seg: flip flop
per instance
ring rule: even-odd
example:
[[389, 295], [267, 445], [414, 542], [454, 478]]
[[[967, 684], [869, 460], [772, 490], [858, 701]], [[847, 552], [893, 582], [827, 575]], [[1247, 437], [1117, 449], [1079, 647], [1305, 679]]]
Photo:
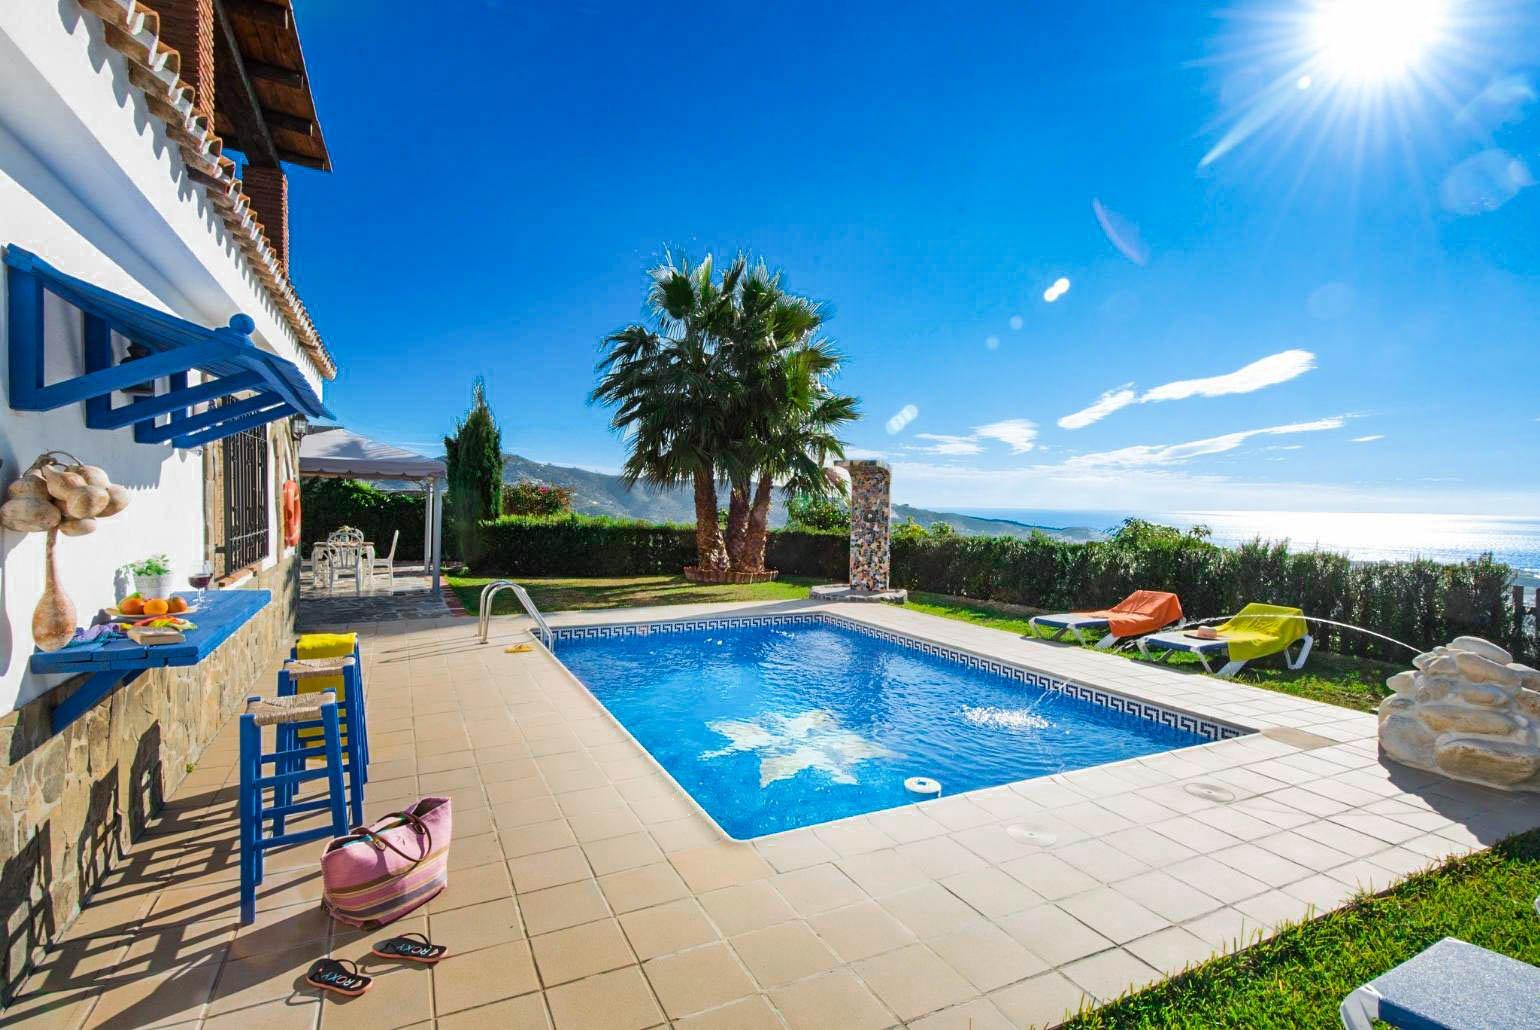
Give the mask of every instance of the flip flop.
[[357, 965], [350, 960], [320, 959], [312, 965], [306, 976], [306, 981], [314, 987], [349, 997], [356, 997], [366, 992], [372, 986], [373, 978], [359, 974]]
[[372, 954], [382, 958], [399, 959], [431, 965], [443, 958], [447, 952], [447, 947], [433, 944], [424, 934], [409, 932], [375, 944], [372, 948]]

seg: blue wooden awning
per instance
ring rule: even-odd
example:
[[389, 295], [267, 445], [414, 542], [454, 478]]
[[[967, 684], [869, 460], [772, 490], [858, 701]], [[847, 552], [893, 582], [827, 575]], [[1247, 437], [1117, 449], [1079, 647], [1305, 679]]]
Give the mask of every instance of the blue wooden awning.
[[[297, 365], [257, 347], [249, 338], [255, 324], [247, 315], [235, 314], [226, 327], [210, 328], [161, 312], [58, 271], [35, 255], [13, 244], [5, 251], [8, 303], [9, 399], [12, 409], [40, 412], [83, 401], [89, 428], [111, 430], [132, 425], [137, 442], [153, 444], [168, 441], [180, 448], [194, 447], [298, 413], [309, 418], [332, 418]], [[83, 314], [84, 373], [55, 383], [45, 382], [44, 292], [53, 294]], [[113, 333], [139, 345], [147, 353], [129, 360], [114, 354]], [[114, 392], [156, 383], [154, 393], [114, 406]], [[202, 372], [202, 381], [190, 385], [192, 371]]]

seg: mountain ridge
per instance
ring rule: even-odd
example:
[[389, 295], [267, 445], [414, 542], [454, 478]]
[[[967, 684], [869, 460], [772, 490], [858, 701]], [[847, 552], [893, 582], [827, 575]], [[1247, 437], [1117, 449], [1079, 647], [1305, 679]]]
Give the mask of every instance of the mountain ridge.
[[[572, 489], [572, 508], [576, 513], [663, 522], [694, 523], [693, 491], [685, 487], [656, 487], [641, 483], [629, 487], [620, 476], [575, 467], [543, 463], [512, 453], [504, 455], [504, 482], [528, 481]], [[1037, 526], [1005, 519], [980, 517], [920, 508], [905, 504], [893, 504], [893, 513], [896, 520], [911, 518], [924, 527], [943, 521], [961, 535], [995, 535], [1027, 538], [1038, 531], [1056, 539], [1079, 541], [1101, 539], [1102, 533], [1086, 527], [1057, 527]], [[783, 526], [787, 520], [784, 501], [778, 494], [772, 504], [770, 526]]]

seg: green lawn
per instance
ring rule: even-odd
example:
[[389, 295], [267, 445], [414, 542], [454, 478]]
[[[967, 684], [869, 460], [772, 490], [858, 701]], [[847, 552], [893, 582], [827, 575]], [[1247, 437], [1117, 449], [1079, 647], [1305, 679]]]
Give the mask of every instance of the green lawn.
[[1067, 1026], [1082, 1030], [1169, 1027], [1340, 1027], [1336, 1007], [1348, 992], [1449, 935], [1532, 964], [1540, 964], [1540, 919], [1533, 906], [1540, 889], [1540, 830], [1516, 836], [1491, 849], [1409, 878], [1382, 896], [1362, 897], [1346, 908], [1289, 929], [1245, 951], [1206, 964], [1070, 1021]]
[[[697, 584], [678, 576], [657, 576], [598, 578], [533, 577], [519, 579], [541, 611], [586, 610], [639, 606], [734, 601], [771, 601], [805, 599], [814, 580], [790, 578], [759, 584]], [[479, 614], [480, 591], [493, 578], [450, 576], [446, 579], [471, 615]], [[514, 594], [505, 591], [493, 600], [493, 615], [522, 613]]]
[[[794, 577], [761, 584], [735, 585], [707, 585], [692, 583], [679, 576], [596, 578], [541, 577], [520, 579], [541, 611], [582, 610], [704, 602], [791, 600], [805, 598], [814, 580]], [[1303, 671], [1289, 671], [1278, 656], [1254, 662], [1236, 678], [1241, 682], [1361, 711], [1373, 711], [1389, 692], [1383, 681], [1405, 666], [1315, 651]], [[1033, 609], [958, 599], [944, 595], [914, 592], [907, 606], [916, 611], [1025, 635]], [[448, 576], [448, 581], [470, 614], [479, 614], [479, 593], [490, 578]], [[512, 594], [505, 591], [494, 600], [494, 614], [513, 614], [521, 610]], [[1201, 671], [1195, 656], [1175, 655], [1166, 662], [1172, 668], [1197, 674]], [[1132, 660], [1144, 660], [1135, 649], [1114, 652]]]

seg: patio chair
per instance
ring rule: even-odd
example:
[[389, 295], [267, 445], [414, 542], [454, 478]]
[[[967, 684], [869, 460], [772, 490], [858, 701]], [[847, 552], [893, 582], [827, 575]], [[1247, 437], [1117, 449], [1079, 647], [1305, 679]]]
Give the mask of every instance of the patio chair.
[[312, 588], [319, 589], [324, 585], [329, 592], [335, 588], [336, 570], [330, 547], [326, 543], [317, 542], [312, 546], [311, 562]]
[[1480, 1028], [1540, 1026], [1540, 968], [1448, 936], [1408, 960], [1350, 993], [1340, 1005], [1339, 1014], [1345, 1030], [1369, 1030], [1376, 1019], [1400, 1028]]
[[[1233, 677], [1251, 660], [1282, 652], [1289, 670], [1298, 670], [1304, 666], [1313, 644], [1300, 608], [1254, 603], [1246, 605], [1238, 614], [1216, 628], [1214, 637], [1197, 636], [1192, 628], [1153, 634], [1140, 639], [1138, 644], [1141, 654], [1148, 656], [1152, 650], [1159, 652], [1157, 659], [1179, 652], [1191, 653], [1197, 656], [1205, 671], [1223, 678]], [[1211, 663], [1222, 656], [1226, 663], [1216, 671]], [[1298, 656], [1291, 656], [1289, 650], [1299, 644]]]
[[386, 576], [388, 584], [393, 586], [393, 563], [400, 535], [399, 529], [394, 531], [389, 551], [385, 557], [381, 558], [369, 556], [369, 577], [371, 581], [383, 570]]
[[1037, 616], [1030, 618], [1031, 637], [1041, 638], [1040, 626], [1055, 630], [1047, 639], [1056, 640], [1071, 632], [1081, 643], [1090, 643], [1088, 632], [1105, 633], [1094, 645], [1100, 649], [1110, 648], [1120, 640], [1146, 634], [1181, 621], [1183, 614], [1179, 598], [1173, 593], [1139, 589], [1110, 609]]

